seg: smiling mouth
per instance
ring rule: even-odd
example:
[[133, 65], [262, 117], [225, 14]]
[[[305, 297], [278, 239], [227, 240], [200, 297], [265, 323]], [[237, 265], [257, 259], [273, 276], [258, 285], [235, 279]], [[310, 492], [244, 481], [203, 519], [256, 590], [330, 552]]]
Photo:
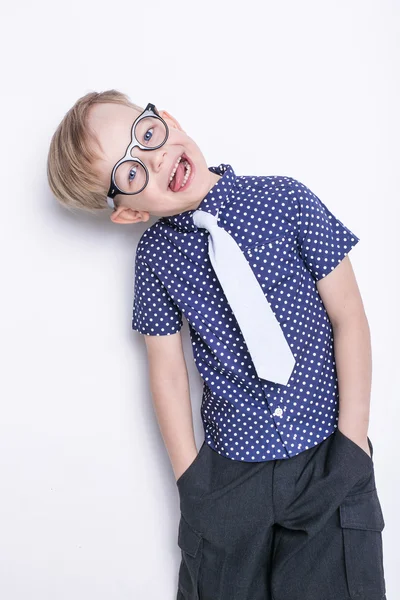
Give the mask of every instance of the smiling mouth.
[[189, 186], [193, 178], [193, 173], [194, 171], [192, 163], [188, 157], [183, 153], [180, 158], [178, 165], [173, 170], [174, 175], [173, 176], [169, 183], [168, 188], [175, 193], [186, 190]]

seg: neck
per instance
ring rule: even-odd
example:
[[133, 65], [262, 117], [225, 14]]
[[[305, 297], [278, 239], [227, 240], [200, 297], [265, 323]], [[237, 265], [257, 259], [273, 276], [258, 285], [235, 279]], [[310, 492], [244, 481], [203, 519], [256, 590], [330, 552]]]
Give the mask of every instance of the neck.
[[[217, 182], [223, 176], [210, 172], [210, 181], [208, 189], [206, 195], [208, 194], [210, 190], [214, 187]], [[187, 208], [186, 210], [196, 210], [201, 203], [203, 199], [204, 198], [202, 198], [193, 205]]]
[[[175, 214], [180, 214], [181, 212], [185, 212], [191, 210], [197, 210], [204, 198], [199, 199], [201, 200], [196, 200], [193, 204], [183, 207], [179, 211], [179, 213], [175, 213], [166, 215], [153, 215], [159, 217], [161, 216], [166, 217], [170, 216], [172, 217], [177, 215]], [[210, 190], [214, 187], [218, 180], [222, 178], [222, 175], [219, 175], [210, 171], [210, 175], [208, 188], [206, 193], [204, 197], [208, 194]]]

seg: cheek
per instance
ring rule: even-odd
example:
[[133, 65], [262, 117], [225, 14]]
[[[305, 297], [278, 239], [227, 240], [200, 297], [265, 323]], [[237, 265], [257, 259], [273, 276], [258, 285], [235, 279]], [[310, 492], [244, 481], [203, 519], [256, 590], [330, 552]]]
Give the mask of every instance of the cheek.
[[142, 204], [150, 202], [154, 203], [160, 196], [160, 194], [167, 193], [165, 179], [160, 173], [158, 176], [154, 174], [150, 174], [149, 179], [147, 186], [142, 195], [141, 202]]
[[150, 185], [150, 181], [140, 201], [140, 210], [149, 210], [151, 206], [154, 210], [161, 209], [165, 204], [165, 198], [169, 191], [170, 194], [174, 193], [165, 189], [165, 184], [161, 180], [154, 182]]

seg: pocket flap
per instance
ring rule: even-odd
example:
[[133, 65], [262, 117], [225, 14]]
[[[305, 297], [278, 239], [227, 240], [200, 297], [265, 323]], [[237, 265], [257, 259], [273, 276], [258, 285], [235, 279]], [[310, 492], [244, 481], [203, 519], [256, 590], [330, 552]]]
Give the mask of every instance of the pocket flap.
[[201, 540], [202, 539], [200, 533], [196, 532], [186, 521], [182, 515], [179, 522], [178, 539], [178, 546], [184, 551], [191, 556], [195, 557], [197, 553]]
[[253, 240], [249, 245], [242, 247], [243, 251], [257, 251], [258, 249], [262, 249], [271, 244], [274, 244], [280, 242], [286, 242], [287, 236], [291, 233], [290, 229], [286, 229], [275, 234], [267, 238], [257, 240]]
[[376, 489], [369, 491], [369, 492], [351, 495], [345, 498], [340, 507], [340, 520], [342, 528], [362, 529], [369, 530], [382, 531], [385, 525], [382, 510]]

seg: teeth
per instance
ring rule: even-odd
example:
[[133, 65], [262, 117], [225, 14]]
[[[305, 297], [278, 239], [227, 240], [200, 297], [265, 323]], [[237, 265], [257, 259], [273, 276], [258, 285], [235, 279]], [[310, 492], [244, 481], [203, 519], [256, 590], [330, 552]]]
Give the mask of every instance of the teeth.
[[186, 171], [181, 187], [182, 187], [185, 185], [189, 177], [191, 172], [191, 168], [189, 163], [186, 160], [185, 162]]
[[177, 168], [182, 158], [182, 157], [183, 156], [179, 157], [175, 164], [175, 165], [171, 173], [170, 179], [170, 183], [171, 182], [175, 174]]

